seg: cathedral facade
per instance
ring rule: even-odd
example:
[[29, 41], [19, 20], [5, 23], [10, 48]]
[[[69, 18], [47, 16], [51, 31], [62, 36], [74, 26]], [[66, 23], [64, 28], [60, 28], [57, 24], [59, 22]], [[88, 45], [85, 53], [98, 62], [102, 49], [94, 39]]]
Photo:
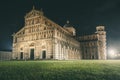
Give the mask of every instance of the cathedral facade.
[[57, 24], [46, 17], [44, 15], [43, 11], [37, 10], [33, 7], [33, 8], [30, 12], [25, 15], [25, 24], [23, 28], [16, 33], [13, 34], [13, 46], [12, 55], [12, 59], [25, 60], [33, 60], [38, 59], [36, 60], [43, 59], [52, 59], [63, 60], [78, 59], [76, 60], [83, 59], [106, 59], [106, 33], [104, 30], [104, 26], [98, 26], [97, 29], [96, 33], [91, 35], [87, 35], [76, 38], [76, 31], [74, 27], [70, 25], [68, 20], [67, 22], [63, 27]]

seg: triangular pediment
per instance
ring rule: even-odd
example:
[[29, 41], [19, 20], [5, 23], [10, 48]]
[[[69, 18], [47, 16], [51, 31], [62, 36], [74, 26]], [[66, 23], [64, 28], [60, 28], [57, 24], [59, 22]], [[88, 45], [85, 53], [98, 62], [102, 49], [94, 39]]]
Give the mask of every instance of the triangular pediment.
[[40, 11], [34, 9], [32, 10], [28, 13], [26, 14], [25, 18], [31, 18], [31, 17], [43, 15], [43, 13], [44, 12]]

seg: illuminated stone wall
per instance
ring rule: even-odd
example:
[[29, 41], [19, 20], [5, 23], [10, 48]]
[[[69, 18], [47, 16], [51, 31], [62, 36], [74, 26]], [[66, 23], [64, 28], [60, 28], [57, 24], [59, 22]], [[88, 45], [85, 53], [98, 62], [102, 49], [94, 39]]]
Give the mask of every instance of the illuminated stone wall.
[[1, 62], [3, 60], [11, 60], [12, 58], [12, 52], [8, 51], [0, 51], [0, 58]]
[[106, 58], [106, 33], [104, 27], [105, 26], [97, 26], [96, 28], [96, 32], [94, 34], [90, 35], [86, 35], [79, 37], [79, 38], [81, 45], [80, 44], [81, 48], [82, 58], [85, 59], [101, 59], [105, 60]]

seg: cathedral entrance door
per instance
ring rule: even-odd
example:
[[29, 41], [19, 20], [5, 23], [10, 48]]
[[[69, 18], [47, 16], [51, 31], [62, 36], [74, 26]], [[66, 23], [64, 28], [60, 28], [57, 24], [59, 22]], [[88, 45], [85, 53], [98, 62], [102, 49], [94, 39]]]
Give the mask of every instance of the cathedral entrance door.
[[94, 59], [94, 56], [92, 56], [92, 59]]
[[46, 51], [42, 51], [42, 59], [46, 59]]
[[23, 52], [20, 52], [20, 58], [22, 61], [23, 57]]
[[30, 52], [30, 60], [34, 60], [34, 49], [31, 49]]

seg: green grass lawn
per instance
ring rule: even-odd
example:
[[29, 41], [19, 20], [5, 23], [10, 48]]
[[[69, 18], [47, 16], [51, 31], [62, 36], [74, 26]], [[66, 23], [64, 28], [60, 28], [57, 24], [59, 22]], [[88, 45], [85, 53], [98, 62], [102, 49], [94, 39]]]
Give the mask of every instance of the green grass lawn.
[[120, 61], [118, 60], [104, 60], [106, 61], [102, 60], [81, 60], [77, 61], [1, 61], [0, 64], [0, 80], [120, 80]]

